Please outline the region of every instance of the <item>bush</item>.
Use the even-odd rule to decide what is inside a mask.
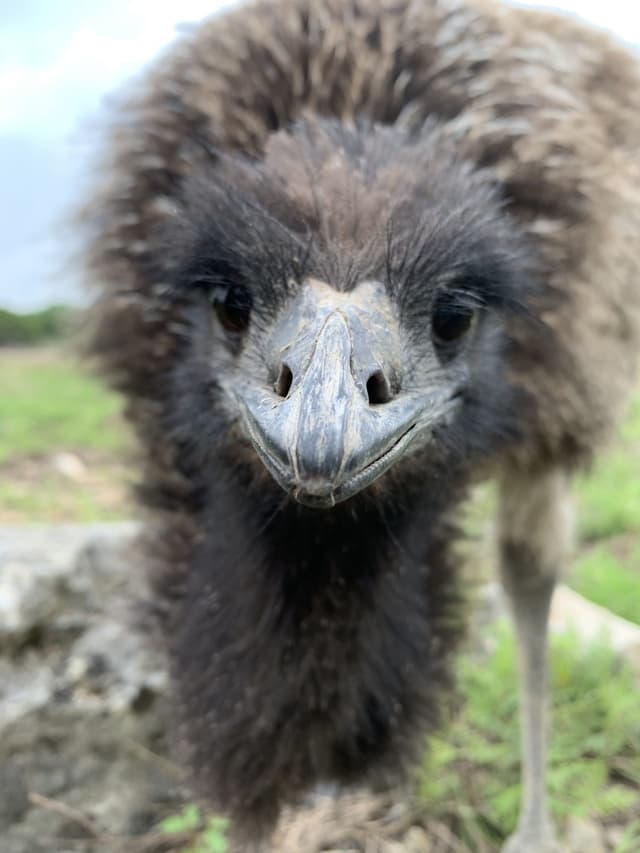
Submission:
[[[4,309],[0,309],[0,346],[35,344],[62,337],[68,333],[71,323],[72,311],[68,307],[56,305],[37,312],[23,314],[17,313]]]

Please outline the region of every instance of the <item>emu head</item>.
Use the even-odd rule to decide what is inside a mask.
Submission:
[[[437,459],[452,449],[460,459],[510,433],[513,404],[504,372],[507,320],[530,298],[531,259],[489,175],[460,158],[435,124],[413,133],[378,126],[349,129],[336,122],[312,120],[272,136],[257,159],[210,150],[185,185],[178,215],[162,235],[161,257],[170,258],[163,270],[175,295],[187,304],[193,358],[181,386],[199,390],[201,406],[184,402],[194,412],[217,412],[215,443],[224,443],[250,466],[263,466],[285,492],[302,505],[328,508],[368,489],[391,468],[401,475],[416,469],[416,457]],[[197,430],[185,409],[185,440],[200,465],[212,445],[212,420]]]

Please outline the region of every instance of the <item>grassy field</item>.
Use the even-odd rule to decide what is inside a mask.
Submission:
[[[81,368],[76,355],[59,346],[32,348],[3,348],[0,352],[0,523],[56,522],[108,520],[131,517],[132,509],[128,497],[126,460],[132,441],[120,415],[121,405],[119,399],[106,391],[100,383]]]
[[[76,356],[61,347],[1,350],[0,358],[0,524],[15,523],[81,521],[130,518],[134,511],[128,495],[129,459],[133,442],[120,414],[120,401],[83,370]],[[550,775],[556,817],[584,815],[617,832],[616,853],[640,851],[640,697],[632,675],[603,646],[584,651],[576,641],[568,638],[557,641],[554,651],[554,739]],[[460,850],[493,851],[514,823],[519,793],[514,651],[510,635],[498,634],[493,655],[480,667],[471,659],[461,661],[460,683],[465,702],[441,738],[434,740],[425,762],[421,788],[431,816],[447,825],[460,841]],[[571,584],[587,597],[640,625],[640,398],[638,394],[619,435],[590,472],[576,483],[580,544]],[[485,492],[472,504],[469,519],[469,539],[482,538],[490,525],[492,494]],[[192,851],[226,850],[218,824],[206,826]]]

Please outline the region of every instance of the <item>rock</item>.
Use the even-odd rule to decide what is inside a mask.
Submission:
[[[625,658],[640,674],[640,627],[612,613],[608,610],[587,600],[566,586],[560,586],[555,593],[551,614],[551,631],[558,632],[574,631],[587,645],[604,639],[620,656]]]
[[[624,659],[629,662],[636,672],[640,674],[640,627],[589,601],[568,587],[560,584],[555,591],[550,618],[550,629],[553,634],[575,633],[587,645],[604,640]],[[480,590],[471,625],[472,635],[480,641],[488,626],[493,623],[508,616],[508,604],[500,586],[496,581],[487,584]],[[492,649],[483,647],[483,653]]]
[[[45,642],[61,632],[80,630],[87,624],[88,613],[101,613],[106,599],[110,601],[127,580],[121,568],[116,565],[118,549],[122,550],[122,542],[133,537],[137,526],[129,524],[109,525],[71,525],[0,528],[0,649],[7,646],[16,648],[30,639]]]
[[[584,818],[572,817],[568,818],[565,834],[565,844],[569,853],[606,853],[607,847],[601,826],[597,822]]]
[[[141,595],[141,574],[133,541],[138,528],[132,524],[0,528],[0,832],[2,853],[61,853],[65,850],[86,853],[110,849],[98,839],[124,837],[149,827],[154,818],[179,809],[184,796],[179,771],[167,757],[165,699],[167,676],[164,662],[150,645],[148,637],[136,629],[132,603]]]
[[[617,851],[620,847],[624,838],[626,828],[623,826],[610,826],[605,829],[605,835],[609,850]]]
[[[14,822],[20,819],[29,808],[28,794],[23,774],[11,761],[0,762],[0,824]]]
[[[432,846],[426,833],[421,827],[413,826],[405,835],[403,841],[403,848],[406,853],[430,853]]]
[[[54,469],[68,479],[79,482],[87,478],[87,469],[85,464],[76,454],[62,451],[54,454],[51,460]]]

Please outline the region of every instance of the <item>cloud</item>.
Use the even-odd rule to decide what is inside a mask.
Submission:
[[[33,51],[34,38],[36,44],[42,41],[42,24],[34,31],[23,23],[23,50],[16,50],[16,33],[0,39],[0,130],[30,130],[44,137],[61,136],[73,129],[79,118],[96,110],[103,95],[135,73],[175,36],[176,23],[182,20],[199,18],[223,4],[201,0],[187,0],[178,7],[175,3],[153,3],[139,0],[126,12],[123,3],[110,6],[108,17],[103,11],[83,20],[81,14],[72,28],[58,33],[55,39],[57,50],[52,50],[50,40],[46,51],[48,61],[43,62],[39,51]],[[12,47],[5,52],[1,49],[10,43]]]

